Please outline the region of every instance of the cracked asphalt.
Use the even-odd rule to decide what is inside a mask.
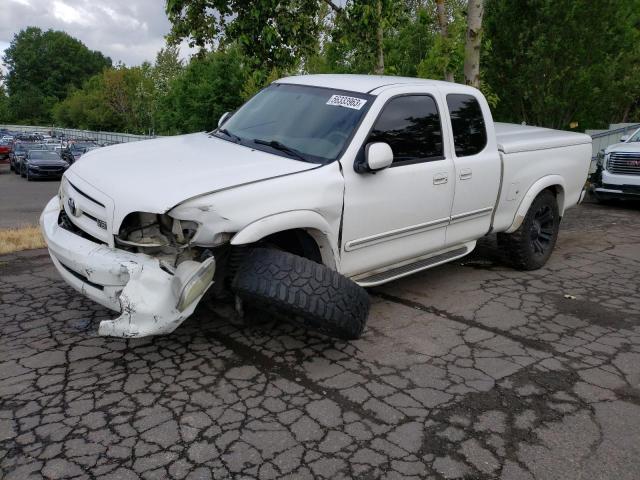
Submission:
[[[567,212],[555,253],[544,270],[518,273],[504,266],[495,239],[487,238],[472,257],[372,290],[372,311],[364,338],[346,344],[263,317],[240,323],[227,306],[204,305],[171,336],[129,340],[97,337],[97,324],[112,314],[71,290],[58,278],[44,250],[0,257],[0,477],[4,479],[49,478],[129,479],[174,478],[303,478],[639,479],[640,470],[640,208],[632,205],[607,207],[588,203]]]

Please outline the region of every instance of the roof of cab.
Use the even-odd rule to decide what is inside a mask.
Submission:
[[[454,85],[457,87],[463,87],[461,85],[448,82],[409,77],[374,75],[332,74],[316,74],[314,75],[306,75],[286,77],[278,80],[273,83],[280,83],[295,84],[338,89],[363,93],[370,93],[382,87],[406,85],[424,85],[446,87],[450,88]]]

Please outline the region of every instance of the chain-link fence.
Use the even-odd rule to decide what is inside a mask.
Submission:
[[[47,134],[55,137],[76,140],[92,140],[101,143],[109,144],[122,143],[156,138],[156,136],[142,135],[137,135],[124,133],[97,131],[63,128],[52,126],[37,126],[15,125],[0,125],[0,129],[5,129],[12,132],[27,133],[38,133]]]
[[[609,146],[619,142],[621,137],[625,135],[630,135],[640,127],[640,124],[634,123],[627,124],[615,124],[611,125],[609,130],[587,130],[587,134],[591,136],[593,140],[593,156],[595,157],[600,151],[605,149]]]

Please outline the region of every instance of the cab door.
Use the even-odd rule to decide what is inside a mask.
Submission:
[[[449,143],[443,140],[450,134],[447,126],[441,121],[442,101],[436,89],[412,86],[385,91],[379,95],[350,147],[358,149],[353,155],[346,155],[341,162],[345,180],[345,190],[340,267],[341,272],[349,277],[362,276],[395,264],[444,248],[446,231],[454,194],[454,166]],[[387,142],[394,153],[393,165],[381,171],[364,173],[355,173],[352,161],[364,155],[365,146],[375,142]]]
[[[451,136],[455,173],[452,179],[455,186],[455,195],[451,212],[451,222],[447,229],[446,240],[447,246],[475,240],[483,236],[489,232],[502,176],[501,161],[497,148],[491,113],[484,97],[465,87],[458,87],[459,91],[454,88],[444,96],[452,132]]]

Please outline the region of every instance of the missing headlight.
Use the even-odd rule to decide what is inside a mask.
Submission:
[[[179,249],[186,248],[197,231],[198,223],[190,221],[181,221],[166,214],[158,214],[142,212],[135,212],[126,216],[122,223],[118,234],[115,238],[116,242],[122,245],[133,247],[157,249]]]

